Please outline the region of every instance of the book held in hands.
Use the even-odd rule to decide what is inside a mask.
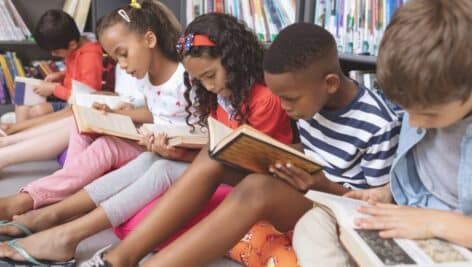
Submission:
[[[212,158],[233,166],[259,173],[268,173],[269,166],[278,162],[285,163],[289,162],[311,174],[323,169],[320,165],[301,152],[289,146],[278,141],[246,124],[243,125],[233,130],[220,122],[213,118],[208,117],[209,139],[209,153]]]
[[[72,105],[73,113],[80,134],[97,134],[110,135],[133,140],[140,140],[140,136],[133,122],[129,116],[113,113],[108,113],[104,114],[102,111],[78,105]]]
[[[33,78],[21,77],[17,76],[14,81],[15,81],[14,101],[16,105],[34,105],[44,103],[46,102],[46,97],[41,96],[35,93],[34,90],[37,87],[42,83],[42,80],[37,79]]]
[[[168,138],[168,145],[173,147],[177,147],[193,149],[199,149],[208,143],[208,134],[206,129],[195,125],[195,129],[188,125],[176,124],[144,124],[145,131],[151,132],[155,134],[161,133],[165,133]]]
[[[333,214],[336,219],[339,226],[340,238],[341,242],[359,266],[364,267],[397,267],[404,266],[459,267],[472,266],[472,252],[466,248],[459,246],[443,240],[435,239],[418,240],[400,239],[383,239],[379,237],[378,231],[370,230],[356,229],[354,223],[354,219],[368,216],[357,212],[358,207],[362,205],[368,205],[366,202],[316,191],[310,190],[305,196],[316,203],[322,208]]]

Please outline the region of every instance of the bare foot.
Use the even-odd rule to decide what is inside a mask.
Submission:
[[[64,234],[60,227],[56,227],[51,229],[31,235],[31,236],[21,239],[17,241],[18,246],[24,249],[34,258],[39,260],[62,261],[70,260],[74,256],[77,244],[77,242],[71,242],[67,234]],[[12,248],[4,243],[0,244],[0,257],[5,257],[22,262],[25,259]]]
[[[33,209],[33,200],[28,193],[18,193],[11,196],[0,198],[0,220],[11,220],[13,216],[17,214],[21,214]]]
[[[33,233],[45,230],[54,226],[59,223],[56,216],[48,212],[43,209],[37,210],[32,210],[20,215],[13,216],[13,222],[23,225]],[[0,234],[5,234],[11,236],[17,237],[24,236],[24,232],[17,227],[9,225],[9,226],[0,226]]]

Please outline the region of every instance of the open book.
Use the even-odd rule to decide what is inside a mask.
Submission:
[[[296,166],[303,169],[309,173],[313,173],[322,169],[320,165],[301,152],[289,146],[278,141],[246,124],[241,126],[234,130],[226,126],[215,119],[208,117],[209,137],[209,150],[210,156],[227,164],[255,172],[260,173],[268,173],[269,166],[279,161],[283,163],[290,162]]]
[[[168,143],[170,146],[194,149],[199,149],[208,143],[208,134],[206,130],[196,126],[193,132],[191,127],[187,125],[171,125],[167,124],[163,125],[159,124],[144,124],[143,127],[145,130],[155,133],[166,133],[168,137]]]
[[[72,82],[72,93],[69,99],[69,103],[78,105],[86,107],[92,107],[93,103],[98,103],[105,104],[112,109],[117,108],[119,104],[123,102],[130,103],[130,99],[124,97],[112,95],[108,95],[96,94],[96,90],[81,82],[74,80]]]
[[[464,266],[472,266],[472,251],[466,248],[455,245],[449,242],[437,239],[418,240],[396,239],[383,239],[378,236],[378,231],[368,230],[356,229],[353,222],[355,218],[368,216],[357,212],[357,208],[361,205],[367,205],[366,202],[310,190],[305,196],[333,213],[337,220],[340,231],[340,240],[360,267],[380,267],[389,266],[393,267],[406,266],[449,266],[453,267]]]
[[[22,77],[16,76],[14,82],[15,80],[15,89],[14,100],[15,104],[20,105],[34,105],[46,102],[46,98],[35,93],[34,88],[41,84],[42,80],[37,79],[33,78]]]
[[[96,110],[92,108],[85,107],[77,105],[72,105],[73,113],[80,134],[81,133],[94,134],[92,133],[110,135],[133,140],[139,140],[140,136],[134,124],[129,116],[112,113],[103,114],[102,111]]]

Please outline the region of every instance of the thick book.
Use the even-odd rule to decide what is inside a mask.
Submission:
[[[316,191],[310,190],[305,196],[316,203],[323,208],[331,212],[335,217],[339,226],[340,236],[341,242],[359,266],[366,267],[389,267],[412,266],[448,266],[452,267],[467,266],[472,266],[472,251],[468,249],[443,240],[435,239],[418,240],[400,239],[383,239],[379,237],[378,231],[370,230],[356,229],[354,222],[355,218],[366,217],[367,215],[358,213],[357,210],[359,206],[368,204],[366,202]]]
[[[303,169],[309,173],[314,173],[322,169],[320,165],[312,159],[301,152],[289,146],[278,141],[246,124],[242,125],[234,130],[230,128],[213,118],[209,117],[208,121],[209,135],[209,153],[211,157],[224,163],[258,173],[268,173],[269,166],[279,162],[285,163],[289,162]]]
[[[46,98],[35,93],[34,89],[43,82],[41,80],[33,78],[21,77],[16,76],[14,82],[15,80],[15,84],[14,103],[17,105],[34,105],[44,103],[46,102]]]
[[[110,135],[132,140],[139,140],[140,136],[133,122],[129,116],[112,113],[107,113],[105,114],[101,111],[91,108],[76,105],[72,105],[73,112],[79,133],[84,134],[97,134]]]
[[[206,129],[196,126],[193,128],[187,125],[159,124],[143,124],[144,127],[147,131],[155,133],[163,133],[167,134],[168,138],[168,145],[173,147],[177,147],[193,149],[200,149],[208,143],[208,134]]]

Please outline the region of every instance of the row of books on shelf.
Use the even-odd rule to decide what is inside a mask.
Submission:
[[[13,0],[0,0],[0,41],[19,41],[31,38],[31,33],[12,1]]]
[[[44,79],[48,74],[59,71],[63,71],[65,68],[64,62],[60,61],[33,61],[30,66],[24,66],[21,61],[14,52],[7,51],[3,54],[0,54],[0,104],[4,104],[15,103],[15,79],[18,77],[30,77],[40,79]]]
[[[233,15],[241,21],[245,22],[247,26],[253,30],[261,41],[268,42],[273,41],[281,29],[295,22],[296,4],[296,0],[192,0],[187,2],[187,22],[191,22],[195,17],[206,13],[215,12],[225,13]]]
[[[14,41],[33,40],[32,35],[30,30],[24,20],[11,0],[0,0],[0,41]],[[87,16],[89,12],[91,4],[91,0],[66,0],[63,7],[63,10],[73,17],[80,31],[83,32],[86,22]]]
[[[403,5],[407,0],[315,0],[314,24],[322,26],[332,33],[336,40],[339,52],[351,54],[362,54],[377,55],[379,46],[383,33],[393,16],[396,9]]]

